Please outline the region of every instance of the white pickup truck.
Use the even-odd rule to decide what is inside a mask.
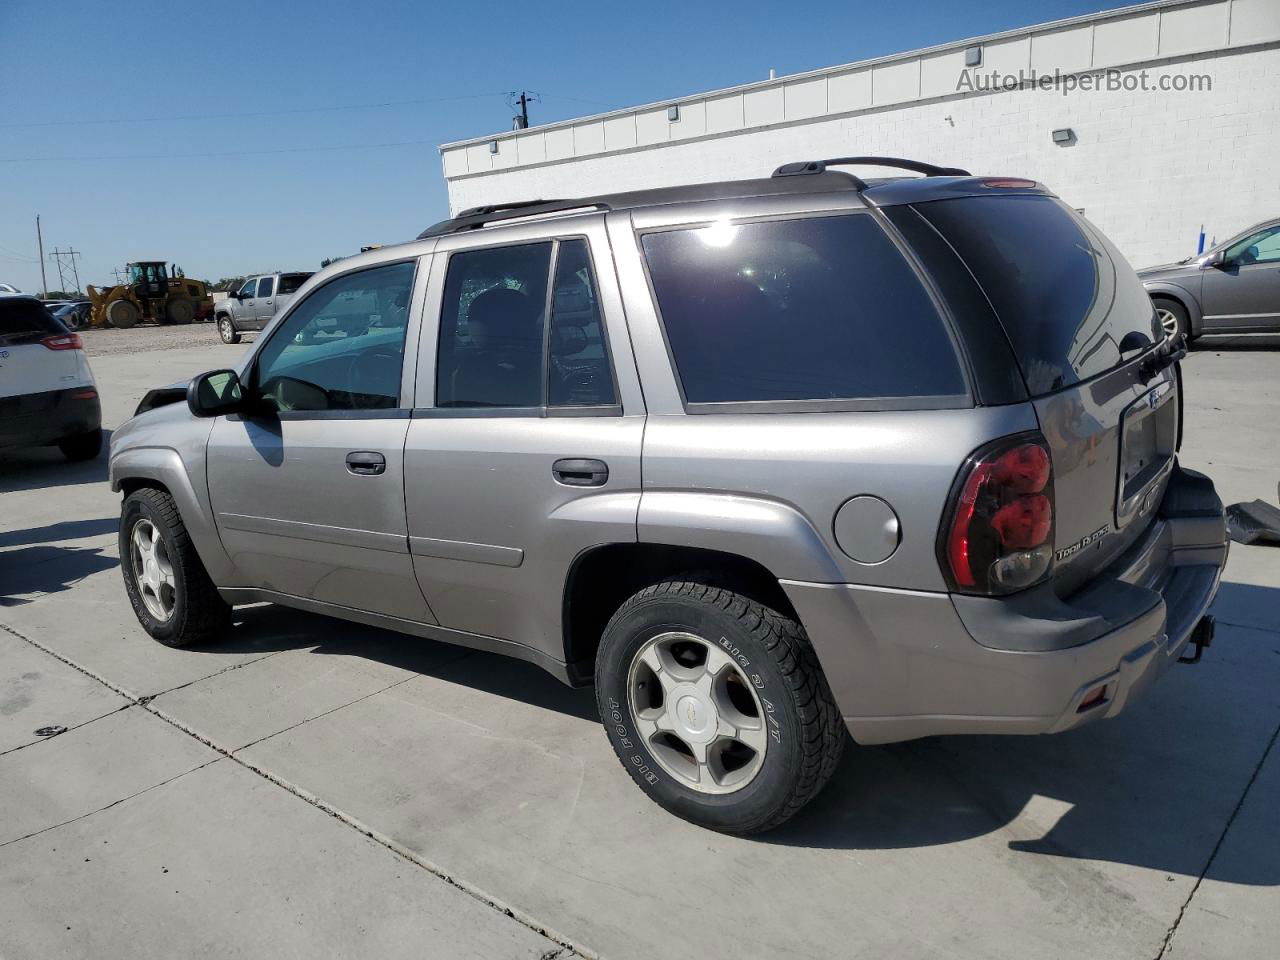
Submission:
[[[215,320],[223,343],[234,344],[240,343],[242,331],[261,331],[312,274],[308,272],[289,272],[250,277],[224,299],[215,303]]]

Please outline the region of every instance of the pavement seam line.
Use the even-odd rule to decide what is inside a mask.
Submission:
[[[289,732],[311,722],[328,716],[333,713],[347,708],[416,678],[419,674],[412,674],[346,703],[342,704],[286,727],[234,748],[229,751],[232,756],[282,734]]]
[[[49,737],[42,737],[32,741],[0,752],[0,758],[4,757],[21,750],[44,743],[50,742],[58,736],[74,731],[109,716],[113,715],[136,705],[136,701],[131,701],[115,708],[110,711],[67,728],[60,733]]]
[[[39,836],[43,834],[77,822],[103,812],[158,788],[174,782],[179,779],[204,768],[223,759],[219,756],[127,796],[115,800],[101,807],[77,816],[65,821],[45,827],[23,836],[0,842],[0,848]]]
[[[573,942],[570,938],[556,932],[533,917],[466,881],[456,878],[438,865],[297,785],[252,762],[238,756],[151,703],[140,703],[143,709],[165,721],[231,760],[350,827],[394,854],[427,871],[446,883],[558,945],[559,951],[551,954],[558,959],[567,950],[570,955],[599,960],[598,954]],[[414,678],[408,677],[393,686]]]
[[[159,708],[150,697],[140,697],[62,655],[4,623],[0,623],[0,628],[34,646],[124,696],[149,713],[168,723],[211,749],[333,817],[404,859],[434,875],[445,882],[560,946],[561,954],[551,954],[559,960],[565,949],[572,955],[598,960],[599,954],[573,943],[571,939],[553,931],[530,915],[508,905],[466,881],[456,879],[439,866],[292,783],[243,759]]]
[[[1211,853],[1173,923],[1168,930],[1155,960],[1162,960],[1168,951],[1188,908],[1215,860],[1229,832],[1241,810],[1265,763],[1280,736],[1280,724],[1277,724],[1253,771],[1227,821]]]

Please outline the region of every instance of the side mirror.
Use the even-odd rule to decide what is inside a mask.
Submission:
[[[1227,264],[1224,250],[1218,250],[1207,257],[1203,262],[1203,268],[1211,267],[1224,270]]]
[[[236,371],[225,369],[200,374],[191,380],[187,389],[187,405],[194,416],[205,418],[228,414],[243,409],[245,401],[243,391]]]

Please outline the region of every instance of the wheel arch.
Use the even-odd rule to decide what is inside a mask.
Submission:
[[[1192,336],[1198,336],[1202,331],[1203,317],[1198,300],[1190,291],[1179,285],[1167,281],[1150,283],[1144,285],[1149,296],[1152,300],[1163,299],[1176,302],[1186,311]]]
[[[231,578],[234,567],[222,544],[213,521],[207,491],[193,483],[178,451],[167,447],[133,447],[117,453],[110,458],[109,479],[111,489],[126,497],[141,488],[155,488],[168,493],[174,500],[193,544],[214,584],[226,584]]]
[[[569,679],[575,686],[591,683],[598,644],[610,617],[627,598],[647,586],[667,579],[688,578],[735,590],[792,618],[799,619],[776,574],[757,560],[737,553],[678,544],[634,541],[603,544],[584,550],[573,560],[565,579],[562,602],[562,625],[565,662]]]

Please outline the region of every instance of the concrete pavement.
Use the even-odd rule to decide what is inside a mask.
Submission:
[[[757,839],[726,838],[677,821],[646,801],[618,766],[597,723],[590,691],[570,691],[531,665],[263,605],[238,610],[231,636],[206,650],[167,650],[138,628],[121,588],[114,534],[119,500],[102,484],[103,463],[72,468],[50,452],[0,456],[0,716],[0,917],[0,956],[230,955],[473,956],[758,957],[1232,958],[1266,956],[1280,938],[1280,858],[1273,822],[1280,795],[1280,602],[1280,548],[1235,546],[1217,607],[1219,639],[1197,668],[1178,668],[1120,719],[1052,738],[945,738],[849,751],[831,786],[789,826]],[[1280,342],[1232,341],[1197,350],[1187,365],[1186,463],[1210,471],[1226,499],[1274,498],[1280,463],[1276,422]],[[95,358],[109,425],[121,422],[145,389],[226,363],[240,349],[215,345]],[[45,742],[30,732],[53,722],[73,729]]]

